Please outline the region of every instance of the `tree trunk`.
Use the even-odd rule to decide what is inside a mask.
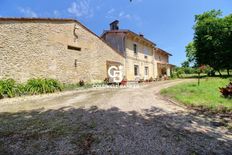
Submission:
[[[229,77],[230,75],[230,69],[227,69],[227,73]]]
[[[221,72],[220,71],[219,69],[218,71],[219,75],[222,76]]]

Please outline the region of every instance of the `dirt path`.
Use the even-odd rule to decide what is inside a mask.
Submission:
[[[0,153],[2,140],[2,150],[6,152],[13,151],[9,153],[22,154],[53,154],[149,154],[232,154],[232,133],[228,131],[225,127],[217,127],[213,125],[214,119],[209,117],[205,117],[187,109],[185,107],[166,100],[159,95],[160,89],[172,86],[179,83],[192,81],[194,80],[175,80],[173,81],[164,81],[142,86],[138,88],[116,89],[94,89],[82,91],[75,91],[62,94],[57,94],[48,96],[44,96],[39,99],[36,97],[27,97],[23,99],[9,100],[5,100],[1,103],[0,116],[0,125],[9,124],[7,128],[0,127],[0,136],[3,135],[3,138],[0,137]],[[30,130],[36,127],[36,138],[30,136],[29,140],[25,138],[25,134],[31,133],[31,130],[28,131],[27,126]],[[21,129],[14,131],[11,127],[19,125]],[[57,136],[50,138],[51,132]],[[62,128],[61,135],[56,133]],[[41,128],[41,123],[37,124],[38,120],[43,124]],[[22,124],[16,124],[20,120]]]
[[[17,112],[23,110],[31,110],[41,108],[45,110],[52,109],[57,109],[65,107],[72,107],[77,108],[81,107],[84,108],[88,108],[92,106],[98,106],[99,108],[108,109],[113,107],[117,107],[122,111],[135,111],[140,112],[144,109],[151,108],[152,106],[159,107],[163,107],[163,110],[167,110],[170,111],[174,106],[174,109],[181,107],[168,103],[159,96],[159,91],[164,88],[166,88],[183,82],[194,81],[192,80],[176,80],[174,81],[167,81],[157,82],[152,84],[142,85],[137,88],[123,89],[125,88],[119,89],[101,89],[103,88],[97,89],[92,89],[76,91],[66,92],[62,93],[45,95],[37,96],[31,96],[9,99],[0,100],[1,107],[0,112]],[[167,104],[171,107],[166,109]]]

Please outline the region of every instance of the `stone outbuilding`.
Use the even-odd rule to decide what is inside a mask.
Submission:
[[[124,61],[124,58],[121,53],[106,44],[103,40],[79,22],[72,19],[60,19],[38,18],[0,18],[0,79],[5,78],[12,78],[18,81],[23,82],[31,78],[36,78],[40,77],[53,78],[65,83],[75,83],[81,80],[92,82],[103,81],[107,76],[107,68],[111,65],[123,65]]]

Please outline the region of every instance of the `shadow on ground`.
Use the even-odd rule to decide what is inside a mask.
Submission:
[[[178,123],[178,120],[189,119],[190,125],[192,117],[181,113],[163,114],[161,109],[153,108],[148,110],[144,110],[144,116],[134,111],[130,112],[123,112],[116,108],[104,110],[93,107],[89,109],[75,109],[68,107],[62,109],[45,111],[42,109],[31,111],[24,111],[16,113],[0,113],[0,154],[88,154],[180,154],[232,154],[232,139],[220,140],[221,136],[219,134],[213,137],[210,136],[210,132],[203,132],[187,130],[187,125],[183,123]],[[200,119],[197,123],[201,123]]]

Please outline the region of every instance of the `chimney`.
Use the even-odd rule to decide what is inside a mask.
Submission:
[[[116,20],[111,23],[110,24],[110,30],[119,30],[119,25],[118,27],[119,22],[120,21]]]

